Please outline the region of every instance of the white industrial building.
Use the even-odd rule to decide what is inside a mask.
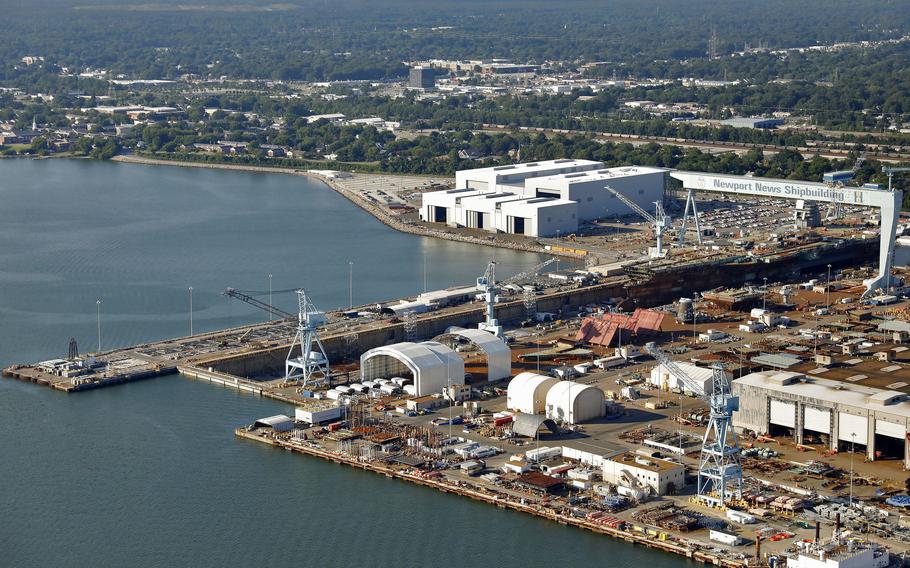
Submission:
[[[605,416],[605,395],[601,389],[589,385],[585,385],[571,381],[560,381],[548,389],[546,396],[545,405],[546,416],[551,419],[571,424],[576,424]]]
[[[317,425],[338,420],[342,418],[342,408],[333,401],[315,401],[305,407],[297,407],[295,410],[295,418],[297,421],[312,425]],[[320,402],[323,404],[316,404]]]
[[[682,464],[662,459],[626,452],[605,460],[603,467],[603,481],[635,490],[647,487],[656,494],[661,496],[680,491],[685,486],[685,468]]]
[[[456,188],[467,188],[489,192],[500,192],[522,190],[525,185],[525,179],[571,173],[598,169],[604,167],[602,162],[587,160],[559,159],[545,161],[524,163],[456,171]]]
[[[578,220],[585,221],[607,217],[619,217],[637,214],[613,194],[603,188],[608,185],[646,210],[654,211],[654,202],[663,201],[668,169],[636,166],[627,166],[592,170],[574,173],[528,179],[525,183],[525,195],[533,195],[537,197],[552,197],[567,201],[575,201],[578,205]]]
[[[538,236],[568,235],[578,230],[579,222],[610,216],[623,216],[633,212],[604,187],[609,185],[645,209],[651,210],[655,201],[663,201],[667,169],[631,166],[633,167],[604,168],[601,162],[568,159],[456,171],[456,188],[424,193],[420,210],[421,219],[426,222],[443,223],[452,227],[466,227],[494,232]]]
[[[544,414],[546,407],[546,395],[550,388],[559,382],[557,378],[538,374],[531,372],[524,372],[515,376],[508,385],[507,394],[507,409],[526,414]]]
[[[679,361],[675,363],[688,377],[703,390],[698,393],[690,393],[697,395],[704,393],[710,393],[713,388],[713,374],[714,372],[712,368],[700,367],[694,364]],[[670,373],[668,369],[660,364],[651,369],[648,381],[650,385],[659,388],[673,390],[678,388],[684,391],[689,391],[690,389],[684,385],[679,384],[675,376]],[[728,372],[724,372],[728,379],[732,379],[732,375]]]
[[[798,443],[804,443],[808,437],[820,440],[833,449],[865,451],[869,459],[876,459],[877,451],[881,457],[904,460],[905,467],[910,467],[910,458],[906,441],[910,416],[910,396],[899,391],[879,389],[841,381],[811,377],[795,372],[766,371],[749,374],[732,382],[733,394],[739,396],[740,409],[732,415],[732,423],[737,430],[748,430],[758,434],[789,435]]]
[[[449,384],[460,384],[464,382],[464,362],[457,352],[441,343],[430,340],[418,343],[405,342],[374,348],[362,354],[360,360],[361,382],[383,378],[402,377],[412,379],[416,389],[416,397],[439,393]]]

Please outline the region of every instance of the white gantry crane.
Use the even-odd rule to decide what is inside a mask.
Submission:
[[[660,201],[655,201],[655,215],[651,215],[636,203],[625,196],[607,184],[605,188],[622,202],[650,223],[654,230],[656,239],[656,246],[650,249],[650,254],[651,258],[660,258],[664,256],[663,247],[663,234],[671,225],[671,218],[665,212]]]
[[[698,498],[710,505],[724,508],[731,499],[742,499],[743,474],[740,459],[740,452],[731,421],[733,412],[739,409],[738,397],[732,396],[729,378],[719,365],[714,365],[711,392],[706,392],[701,383],[692,379],[664,352],[652,342],[645,345],[645,350],[656,360],[684,387],[694,393],[708,404],[710,409],[710,419],[703,438],[698,472],[697,493]]]
[[[515,275],[500,283],[496,282],[495,275],[496,261],[490,261],[483,276],[477,278],[476,283],[477,289],[484,292],[484,299],[486,306],[485,321],[478,324],[478,328],[493,334],[500,339],[504,337],[503,329],[495,315],[495,305],[501,286],[534,276],[544,268],[558,260],[554,257],[539,264],[524,272]]]
[[[307,297],[305,290],[297,290],[299,311],[297,331],[286,360],[286,367],[285,380],[289,382],[301,381],[302,386],[323,383],[328,379],[330,371],[328,359],[325,350],[317,332],[317,326],[325,322],[325,314],[317,310],[313,304]],[[296,357],[291,356],[298,344],[300,348],[300,355]]]
[[[695,224],[697,241],[699,245],[703,244],[702,235],[695,198],[693,189],[689,188],[687,192],[686,204],[677,241],[681,245],[683,244],[686,236],[686,227],[690,212]]]

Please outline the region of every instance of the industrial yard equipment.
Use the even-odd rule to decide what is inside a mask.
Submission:
[[[325,321],[325,315],[317,310],[311,301],[307,298],[305,290],[297,290],[299,311],[297,331],[286,360],[286,367],[285,380],[289,382],[294,381],[302,381],[302,386],[322,383],[327,380],[330,372],[328,359],[325,350],[317,332],[317,326]],[[299,346],[300,356],[293,357],[294,349]]]
[[[284,319],[294,319],[295,315],[279,309],[267,303],[257,299],[250,295],[230,287],[224,290],[223,295],[242,301],[270,313],[270,314],[277,315]],[[284,291],[277,291],[273,293],[279,293]]]
[[[490,261],[483,276],[477,278],[476,283],[477,289],[484,292],[484,298],[486,306],[486,314],[485,321],[478,324],[478,328],[493,334],[499,338],[503,338],[503,330],[495,316],[495,302],[502,286],[517,282],[534,276],[547,266],[558,260],[554,257],[538,264],[527,271],[517,274],[499,283],[496,282],[495,273],[496,261]]]
[[[653,357],[688,390],[695,394],[710,406],[710,418],[702,442],[702,448],[699,464],[697,488],[697,497],[710,505],[724,508],[729,501],[741,499],[743,479],[742,466],[740,462],[740,452],[731,423],[732,413],[740,408],[738,398],[732,395],[729,380],[720,365],[713,366],[712,386],[710,392],[706,392],[701,383],[692,379],[658,347],[652,341],[645,345],[645,351]]]
[[[651,251],[650,256],[653,258],[661,258],[664,256],[663,247],[663,234],[671,225],[671,218],[665,212],[660,201],[655,201],[655,215],[651,215],[637,204],[607,184],[605,188],[612,194],[638,214],[649,222],[654,229],[656,241],[656,245]]]
[[[686,203],[681,226],[679,230],[678,242],[681,246],[684,242],[686,234],[686,227],[690,212],[695,224],[697,240],[699,246],[703,244],[702,234],[700,226],[694,193],[695,193],[693,189],[689,188],[687,191]]]
[[[896,167],[882,166],[882,172],[886,174],[888,178],[888,190],[891,191],[892,189],[892,178],[895,173],[906,172],[910,172],[910,167]]]

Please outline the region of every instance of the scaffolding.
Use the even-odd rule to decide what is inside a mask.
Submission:
[[[408,311],[403,316],[403,325],[405,337],[405,340],[409,342],[415,342],[417,339],[417,314],[413,311]]]

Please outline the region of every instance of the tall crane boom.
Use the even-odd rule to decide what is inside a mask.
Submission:
[[[484,274],[476,280],[477,289],[484,292],[484,298],[486,306],[486,312],[485,321],[477,325],[479,329],[490,332],[500,339],[504,337],[503,329],[495,316],[495,303],[502,285],[518,281],[535,275],[545,267],[556,261],[555,257],[545,261],[526,271],[511,277],[501,283],[497,283],[495,273],[496,261],[490,261]]]
[[[557,261],[556,256],[540,263],[528,270],[515,275],[501,282],[502,285],[513,283],[525,279],[530,278],[536,275],[544,268]]]
[[[279,309],[269,304],[237,290],[229,287],[224,290],[223,294],[229,297],[237,299],[268,312],[279,316],[284,319],[293,319],[298,316]]]
[[[709,393],[700,383],[694,380],[652,342],[645,345],[645,350],[681,383],[707,403],[710,409],[710,419],[703,438],[699,465],[697,493],[698,497],[709,504],[723,508],[732,499],[740,499],[742,495],[743,474],[736,437],[732,427],[732,413],[739,409],[738,397],[732,396],[729,378],[718,364],[713,367],[712,385]]]
[[[655,215],[651,215],[636,203],[625,196],[610,186],[606,184],[605,189],[651,224],[655,233],[656,245],[651,254],[652,258],[660,258],[664,256],[663,247],[663,233],[671,224],[671,219],[665,212],[660,201],[655,201]]]

